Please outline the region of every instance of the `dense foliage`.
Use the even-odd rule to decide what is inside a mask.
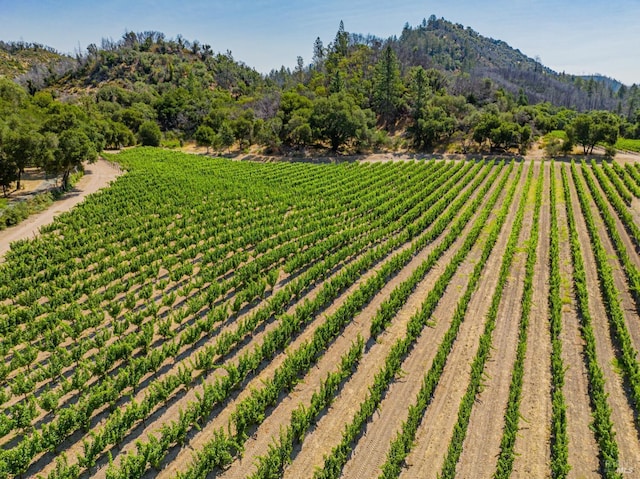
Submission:
[[[28,167],[40,167],[53,176],[61,176],[63,189],[67,187],[71,173],[82,168],[82,163],[86,161],[95,161],[97,154],[106,147],[117,147],[134,144],[134,137],[124,125],[77,105],[59,102],[53,99],[50,94],[41,92],[33,96],[28,95],[21,87],[8,80],[0,78],[0,183],[6,196],[13,182],[18,190],[22,176]]]
[[[100,46],[91,44],[85,53],[78,52],[73,66],[66,69],[33,70],[17,78],[33,97],[21,101],[37,105],[41,111],[16,111],[24,130],[35,134],[27,153],[22,154],[22,163],[37,164],[44,162],[34,149],[53,140],[45,135],[52,130],[41,119],[58,102],[37,92],[43,89],[66,103],[81,105],[82,114],[74,113],[82,124],[93,123],[94,135],[87,134],[97,151],[134,144],[175,146],[189,140],[218,152],[236,148],[244,151],[255,145],[268,152],[330,149],[334,152],[365,152],[380,149],[446,150],[461,153],[492,150],[525,153],[536,138],[554,130],[566,130],[568,135],[556,151],[571,151],[573,145],[581,145],[587,154],[598,144],[609,145],[610,156],[619,137],[640,138],[640,90],[599,77],[584,78],[557,74],[502,42],[486,38],[470,29],[433,16],[416,27],[405,26],[400,36],[385,39],[348,33],[342,22],[334,40],[325,47],[320,37],[316,40],[312,61],[306,64],[300,56],[295,70],[282,68],[265,75],[234,59],[231,52],[214,53],[211,46],[179,37],[169,40],[161,32],[127,32],[119,41],[103,40]],[[0,50],[11,57],[30,52],[54,55],[52,51],[36,44],[0,44]],[[16,183],[16,175],[5,171],[12,158],[0,158],[2,184]],[[13,130],[13,120],[5,118],[3,123]],[[8,157],[11,145],[1,148]],[[12,169],[22,172],[20,161]],[[65,165],[54,172],[64,173]],[[2,143],[12,143],[10,135]],[[0,93],[7,94],[5,85]]]

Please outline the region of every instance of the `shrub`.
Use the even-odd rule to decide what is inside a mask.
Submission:
[[[159,126],[155,122],[151,121],[145,121],[140,127],[138,132],[138,136],[140,141],[143,146],[159,146],[161,139],[161,132]]]

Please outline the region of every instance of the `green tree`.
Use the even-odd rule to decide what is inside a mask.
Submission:
[[[610,146],[615,145],[618,137],[619,129],[619,119],[615,114],[605,111],[594,111],[577,115],[567,127],[566,132],[572,144],[582,145],[584,154],[591,154],[595,146],[599,143],[603,143]]]
[[[219,130],[218,135],[220,139],[220,144],[222,148],[226,148],[229,152],[231,147],[234,143],[236,139],[234,132],[232,127],[228,121],[224,121],[221,125]]]
[[[0,186],[2,186],[3,196],[8,196],[9,189],[11,185],[18,177],[18,168],[13,159],[5,154],[3,147],[3,134],[0,138]]]
[[[408,77],[410,81],[408,89],[409,89],[410,104],[411,108],[411,113],[414,119],[418,119],[427,102],[430,89],[429,86],[426,72],[422,65],[411,69]]]
[[[138,132],[138,136],[140,141],[143,146],[159,146],[160,144],[162,134],[158,125],[153,121],[146,121],[142,123]]]
[[[481,115],[473,130],[473,140],[481,144],[488,140],[492,149],[496,148],[503,149],[517,148],[521,155],[525,153],[531,141],[532,131],[529,125],[520,125],[512,120],[512,114],[506,113],[498,115],[495,111],[487,111]]]
[[[155,110],[148,104],[136,102],[129,107],[122,110],[121,115],[121,121],[132,131],[138,131],[141,125],[146,121],[155,121],[157,116]]]
[[[168,90],[165,94],[156,101],[155,106],[157,113],[158,119],[164,130],[176,129],[181,126],[181,122],[185,117],[185,112],[189,110],[190,93],[184,88],[174,88]]]
[[[130,146],[135,144],[135,137],[129,128],[125,124],[108,119],[106,120],[99,120],[97,124],[105,141],[105,145],[107,148],[118,149],[124,146]]]
[[[473,129],[473,140],[482,145],[485,141],[490,140],[492,148],[494,146],[492,140],[492,132],[500,127],[501,123],[500,119],[496,113],[488,112],[481,115],[478,122]]]
[[[594,137],[592,130],[592,118],[587,114],[581,114],[576,117],[566,129],[567,134],[572,143],[576,143],[582,145],[584,154],[589,154],[596,142],[591,141]]]
[[[360,135],[364,136],[372,126],[371,115],[365,110],[361,110],[350,95],[343,93],[331,94],[328,98],[320,98],[314,104],[310,120],[310,125],[316,139],[329,142],[334,152],[351,140],[356,138]]]
[[[232,125],[234,139],[238,140],[242,149],[251,146],[254,142],[254,116],[252,110],[247,110],[242,115],[231,122],[231,127]]]
[[[312,130],[309,121],[309,115],[295,114],[287,124],[287,140],[290,144],[301,147],[308,145],[312,142],[313,136]]]
[[[281,146],[282,142],[280,137],[283,127],[281,118],[277,116],[266,120],[258,120],[257,125],[257,143],[266,147],[267,152],[275,152]]]
[[[501,119],[498,126],[490,131],[489,138],[491,144],[493,148],[498,148],[505,149],[516,146],[519,146],[519,127],[514,123],[502,120]]]
[[[533,133],[531,128],[528,124],[524,125],[518,127],[518,149],[520,154],[524,155],[527,151],[531,144],[532,138]]]
[[[194,138],[198,146],[205,146],[207,149],[206,153],[208,154],[211,146],[215,143],[216,139],[216,134],[212,128],[206,125],[200,125],[194,134]]]
[[[21,185],[21,177],[27,167],[41,164],[46,161],[50,154],[43,135],[30,126],[24,125],[20,125],[17,129],[9,130],[3,135],[2,146],[3,153],[7,158],[8,164],[13,164],[16,169],[16,189],[20,189]]]
[[[94,162],[97,158],[97,153],[94,144],[82,130],[78,129],[71,129],[63,132],[58,136],[57,146],[50,160],[44,166],[46,171],[58,175],[62,175],[62,187],[67,190],[69,186],[69,178],[72,171],[80,169],[84,161]]]
[[[341,20],[339,24],[339,28],[334,41],[333,48],[334,52],[338,55],[342,57],[346,57],[348,53],[348,44],[349,36],[347,32],[345,31],[344,22]]]
[[[448,115],[446,111],[440,107],[432,107],[428,108],[423,108],[412,125],[408,127],[408,132],[412,138],[415,147],[419,149],[428,148],[450,136],[454,131],[456,123],[455,119]]]
[[[27,92],[21,87],[13,81],[7,78],[1,77],[0,80],[0,107],[7,107],[10,109],[15,109],[23,107],[26,103],[28,98]]]
[[[442,94],[446,92],[448,81],[447,76],[441,71],[434,68],[430,68],[425,71],[427,82],[429,87],[433,93]]]
[[[329,91],[332,93],[339,93],[344,91],[346,87],[346,83],[344,73],[340,69],[336,69],[331,77],[331,80],[329,86]]]
[[[318,36],[314,43],[312,60],[313,68],[318,71],[322,71],[324,67],[325,51],[322,40]]]
[[[527,95],[525,93],[523,88],[519,88],[518,98],[518,102],[517,102],[519,106],[527,106],[529,103]]]
[[[375,112],[379,115],[382,123],[388,126],[393,126],[402,103],[403,84],[400,75],[400,67],[395,53],[391,45],[387,45],[383,52],[382,56],[376,65],[374,79],[372,104]]]
[[[311,115],[313,105],[313,101],[307,97],[294,91],[290,91],[282,94],[278,116],[282,121],[282,127],[280,131],[280,138],[285,144],[298,146],[302,146],[310,143],[312,138],[311,129],[309,125],[309,119]]]

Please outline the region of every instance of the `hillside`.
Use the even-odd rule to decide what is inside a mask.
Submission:
[[[11,78],[15,78],[26,73],[32,68],[43,65],[45,66],[54,64],[64,57],[52,48],[38,44],[34,44],[21,42],[12,42],[6,43],[0,40],[0,75]]]
[[[150,31],[141,33],[127,32],[119,42],[103,40],[101,48],[91,44],[75,70],[59,80],[58,84],[62,87],[70,85],[92,87],[97,87],[106,83],[116,83],[125,87],[130,87],[139,82],[156,86],[159,91],[164,91],[172,87],[178,87],[212,89],[217,88],[227,90],[237,95],[247,94],[264,81],[261,75],[253,69],[233,59],[232,52],[214,53],[209,45],[202,45],[196,41],[191,42],[179,36],[175,39],[168,39],[160,32]]]
[[[328,149],[343,153],[363,153],[380,150],[447,151],[461,153],[491,151],[525,152],[534,139],[555,130],[565,130],[583,112],[606,110],[597,122],[609,124],[607,136],[614,145],[613,131],[626,138],[640,137],[640,91],[636,84],[628,87],[602,76],[580,77],[557,73],[500,40],[485,37],[470,28],[432,16],[414,28],[406,24],[400,35],[385,39],[348,32],[342,21],[334,39],[325,46],[320,37],[315,41],[313,60],[306,64],[300,56],[295,70],[282,67],[264,75],[234,58],[231,52],[215,53],[210,45],[182,37],[168,38],[160,31],[128,32],[118,41],[103,39],[100,45],[91,44],[74,58],[60,56],[43,46],[31,49],[51,56],[51,63],[37,62],[15,79],[32,94],[41,90],[66,103],[83,104],[82,115],[88,114],[97,123],[91,136],[98,152],[106,145],[116,148],[138,142],[150,145],[176,146],[190,140],[219,152],[233,149],[247,151],[256,144],[266,152],[302,154]],[[29,65],[19,60],[30,52],[28,43],[9,49],[5,68],[23,72]],[[160,129],[145,140],[139,128],[150,121]],[[586,142],[585,150],[606,138],[599,132]],[[37,100],[39,109],[48,101]]]
[[[555,105],[582,110],[622,108],[628,104],[637,88],[630,89],[616,80],[603,75],[577,76],[556,72],[502,41],[486,37],[468,27],[432,16],[414,28],[406,23],[399,37],[386,39],[349,33],[350,48],[366,46],[369,64],[377,59],[377,54],[387,43],[393,46],[403,71],[418,65],[447,72],[454,78],[451,87],[452,93],[481,94],[483,80],[488,79],[515,95],[522,88],[532,103],[549,102]],[[83,56],[75,59],[61,55],[51,48],[36,44],[0,42],[0,74],[18,79],[24,85],[28,80],[40,87],[52,83],[57,89],[68,90],[79,87],[95,87],[109,83],[131,88],[137,82],[154,85],[179,86],[195,81],[203,88],[219,87],[240,94],[251,92],[257,85],[264,86],[262,76],[249,66],[234,61],[230,51],[223,54],[213,52],[211,46],[179,37],[168,40],[162,32],[149,31],[139,33],[127,32],[120,41],[103,40],[101,46],[90,45]],[[278,83],[290,83],[295,72],[283,69],[272,71],[270,77]]]
[[[31,88],[39,88],[52,79],[74,66],[75,60],[68,56],[60,54],[53,48],[36,43],[14,42],[4,42],[0,40],[0,75],[17,81],[22,84]]]
[[[620,89],[621,83],[602,76],[583,77],[558,73],[545,66],[535,59],[531,58],[504,42],[483,36],[469,27],[432,16],[415,28],[405,25],[401,35],[393,41],[399,59],[404,67],[421,65],[426,68],[433,67],[454,73],[469,74],[472,88],[479,89],[476,85],[488,77],[497,85],[516,95],[521,87],[527,95],[531,103],[549,102],[555,105],[582,110],[601,109],[614,110],[620,102],[624,103],[629,99],[625,96],[626,90],[620,95],[616,95]],[[469,88],[468,81],[458,81],[453,90],[464,94]],[[465,76],[457,76],[461,80]]]

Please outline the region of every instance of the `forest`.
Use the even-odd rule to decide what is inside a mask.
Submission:
[[[414,28],[406,24],[400,35],[385,39],[348,32],[341,21],[334,39],[326,44],[319,38],[315,41],[311,63],[299,56],[294,70],[283,67],[264,75],[234,58],[231,52],[215,53],[210,45],[182,38],[169,39],[157,31],[128,32],[119,40],[103,39],[100,46],[92,44],[72,58],[39,44],[0,42],[2,73],[0,80],[0,182],[5,193],[14,185],[18,188],[25,167],[37,166],[54,175],[61,175],[63,186],[82,160],[92,160],[100,151],[135,145],[178,147],[190,141],[218,153],[235,150],[301,156],[319,154],[360,154],[376,151],[399,151],[524,154],[536,139],[553,132],[548,144],[550,156],[558,156],[580,146],[586,155],[600,144],[613,156],[618,138],[633,139],[640,138],[640,93],[637,85],[627,86],[602,76],[582,77],[556,73],[500,41],[484,37],[469,28],[432,16]]]

